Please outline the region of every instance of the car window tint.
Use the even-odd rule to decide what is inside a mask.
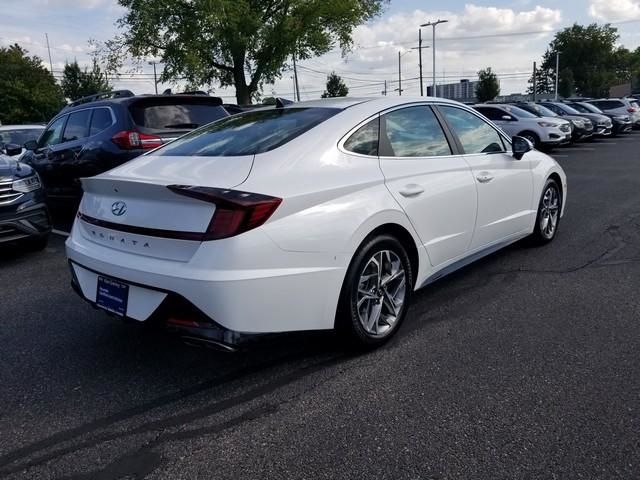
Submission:
[[[503,120],[502,116],[508,116],[508,114],[500,109],[489,107],[476,107],[475,109],[489,119],[495,121]]]
[[[111,126],[112,122],[111,112],[106,108],[97,108],[93,110],[93,115],[91,120],[90,131],[89,135],[91,136],[96,134],[102,131]]]
[[[502,108],[511,115],[517,118],[524,118],[533,119],[538,117],[534,114],[518,107],[509,105],[506,105]]]
[[[70,114],[64,131],[63,142],[66,142],[80,139],[86,137],[88,133],[88,125],[91,112],[90,108]]]
[[[387,147],[390,147],[391,152],[384,152],[385,155],[400,157],[421,157],[451,155],[451,149],[441,126],[430,107],[424,106],[416,106],[393,111],[383,116],[385,124]]]
[[[66,115],[59,118],[53,122],[45,132],[41,138],[38,146],[42,147],[54,145],[61,143],[62,139],[62,131],[67,118]]]
[[[505,148],[501,137],[496,130],[483,120],[475,115],[460,108],[445,106],[438,106],[458,137],[464,149],[466,154],[504,152]]]
[[[348,151],[364,155],[377,156],[378,154],[379,128],[379,116],[377,118],[367,123],[350,136],[344,144],[344,148]]]
[[[237,156],[258,154],[272,150],[290,141],[341,111],[334,108],[292,108],[278,108],[252,111],[227,117],[188,134],[155,151],[153,155],[168,156]]]
[[[206,125],[221,118],[228,116],[228,114],[224,108],[220,106],[193,103],[157,105],[140,102],[131,107],[132,115],[136,124],[142,127],[158,130],[193,129]]]

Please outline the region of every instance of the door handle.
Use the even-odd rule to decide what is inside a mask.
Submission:
[[[487,172],[482,172],[475,178],[481,183],[487,183],[494,179],[494,177]]]
[[[409,197],[416,196],[424,192],[424,188],[419,185],[415,184],[408,184],[403,187],[399,192],[402,196]]]

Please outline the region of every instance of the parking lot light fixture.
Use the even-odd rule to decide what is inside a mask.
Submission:
[[[449,20],[445,20],[439,19],[434,22],[428,22],[419,26],[422,27],[432,26],[432,33],[433,31],[432,40],[433,67],[433,85],[432,96],[437,96],[436,93],[436,41],[435,30],[437,25],[443,23],[447,23]]]

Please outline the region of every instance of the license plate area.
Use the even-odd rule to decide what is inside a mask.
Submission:
[[[96,305],[103,309],[120,316],[126,316],[129,291],[129,285],[107,277],[98,276],[96,298]]]

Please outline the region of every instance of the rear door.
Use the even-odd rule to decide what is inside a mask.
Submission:
[[[439,105],[438,109],[457,138],[464,153],[463,158],[471,168],[477,191],[478,210],[474,234],[470,249],[478,250],[526,230],[533,224],[536,212],[532,210],[533,180],[530,163],[526,155],[520,160],[516,160],[507,149],[507,144],[498,132],[486,121],[468,110],[448,105]]]
[[[431,107],[423,104],[396,109],[382,115],[380,125],[380,164],[388,189],[407,214],[427,251],[433,266],[437,267],[463,256],[467,251],[472,238],[477,206],[477,196],[474,180],[469,167],[462,157],[455,155],[455,146],[451,144]]]

